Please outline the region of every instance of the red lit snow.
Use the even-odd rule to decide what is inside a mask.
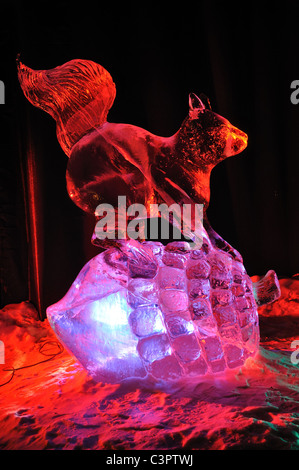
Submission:
[[[93,382],[67,351],[61,351],[47,320],[40,322],[32,305],[26,302],[6,306],[0,313],[0,339],[5,343],[5,364],[0,367],[0,383],[4,385],[0,389],[0,449],[26,450],[59,449],[121,449],[130,450],[157,449],[161,450],[184,449],[299,449],[299,366],[291,363],[291,342],[299,339],[299,279],[293,278],[280,281],[282,292],[281,298],[273,304],[260,308],[261,346],[257,356],[247,361],[246,366],[227,375],[167,393],[161,390],[153,392],[129,385],[109,385]]]

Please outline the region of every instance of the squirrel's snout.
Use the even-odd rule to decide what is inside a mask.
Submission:
[[[235,155],[239,153],[244,150],[247,146],[248,141],[248,137],[246,133],[233,126],[231,126],[229,133],[225,150],[224,155],[227,157]]]

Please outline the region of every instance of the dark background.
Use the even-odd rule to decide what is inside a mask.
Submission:
[[[0,204],[1,306],[30,299],[44,318],[46,306],[57,301],[64,295],[84,264],[99,251],[89,243],[95,222],[72,203],[66,191],[65,174],[67,159],[56,139],[55,122],[49,115],[31,105],[22,94],[17,79],[15,58],[21,52],[21,61],[33,69],[49,69],[75,58],[90,59],[103,65],[111,74],[116,84],[117,96],[108,118],[109,121],[135,124],[159,135],[168,136],[175,133],[188,112],[188,95],[191,91],[208,95],[214,111],[224,116],[249,135],[249,144],[244,152],[223,162],[213,170],[211,181],[211,199],[208,215],[214,229],[226,240],[241,252],[248,275],[265,274],[268,269],[275,269],[279,277],[291,276],[298,272],[298,211],[299,107],[290,103],[291,82],[299,78],[299,9],[296,1],[274,2],[173,2],[168,6],[164,4],[117,2],[41,2],[13,2],[1,3],[0,46],[1,67],[0,78],[5,83],[6,103],[0,106],[1,131],[0,150]]]

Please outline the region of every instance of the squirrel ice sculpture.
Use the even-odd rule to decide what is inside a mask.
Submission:
[[[270,270],[262,280],[253,284],[244,267],[241,255],[218,235],[210,226],[206,213],[210,197],[210,173],[215,165],[226,158],[242,151],[247,146],[247,135],[211,110],[207,98],[189,94],[189,114],[176,134],[170,137],[160,137],[133,125],[109,123],[106,117],[115,97],[115,86],[110,75],[102,66],[87,60],[73,60],[51,70],[34,71],[18,61],[18,76],[24,94],[32,104],[45,110],[56,120],[58,141],[69,158],[66,177],[68,193],[74,202],[85,211],[93,214],[100,203],[105,202],[117,208],[118,195],[126,196],[127,207],[136,202],[142,204],[148,209],[150,204],[204,204],[203,244],[200,249],[192,250],[186,241],[171,242],[165,246],[158,242],[129,240],[103,243],[94,236],[93,242],[104,247],[104,251],[88,262],[81,271],[64,298],[47,309],[47,316],[58,337],[95,379],[112,383],[132,378],[174,381],[195,378],[242,366],[247,358],[256,354],[259,345],[258,306],[276,300],[280,294],[278,281],[275,272]]]

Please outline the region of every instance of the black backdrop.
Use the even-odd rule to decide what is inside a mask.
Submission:
[[[25,64],[34,69],[48,69],[75,58],[95,60],[109,70],[116,84],[117,96],[108,118],[111,122],[125,122],[141,126],[154,133],[167,136],[176,132],[188,111],[188,92],[203,93],[209,96],[213,109],[249,135],[249,146],[242,154],[226,160],[213,170],[211,182],[211,200],[208,214],[213,227],[225,239],[240,251],[249,275],[262,274],[274,268],[280,277],[294,275],[298,270],[298,205],[299,107],[290,102],[291,82],[299,78],[299,52],[298,1],[280,2],[226,2],[204,1],[165,4],[117,2],[13,2],[1,3],[0,49],[1,63],[0,78],[5,84],[5,104],[0,106],[1,129],[0,156],[1,187],[0,192],[1,214],[1,306],[30,299],[44,318],[47,306],[63,296],[85,262],[99,251],[89,243],[95,223],[70,201],[66,191],[65,174],[67,160],[56,139],[54,120],[48,115],[29,104],[22,94],[17,81],[15,60],[18,53]]]

